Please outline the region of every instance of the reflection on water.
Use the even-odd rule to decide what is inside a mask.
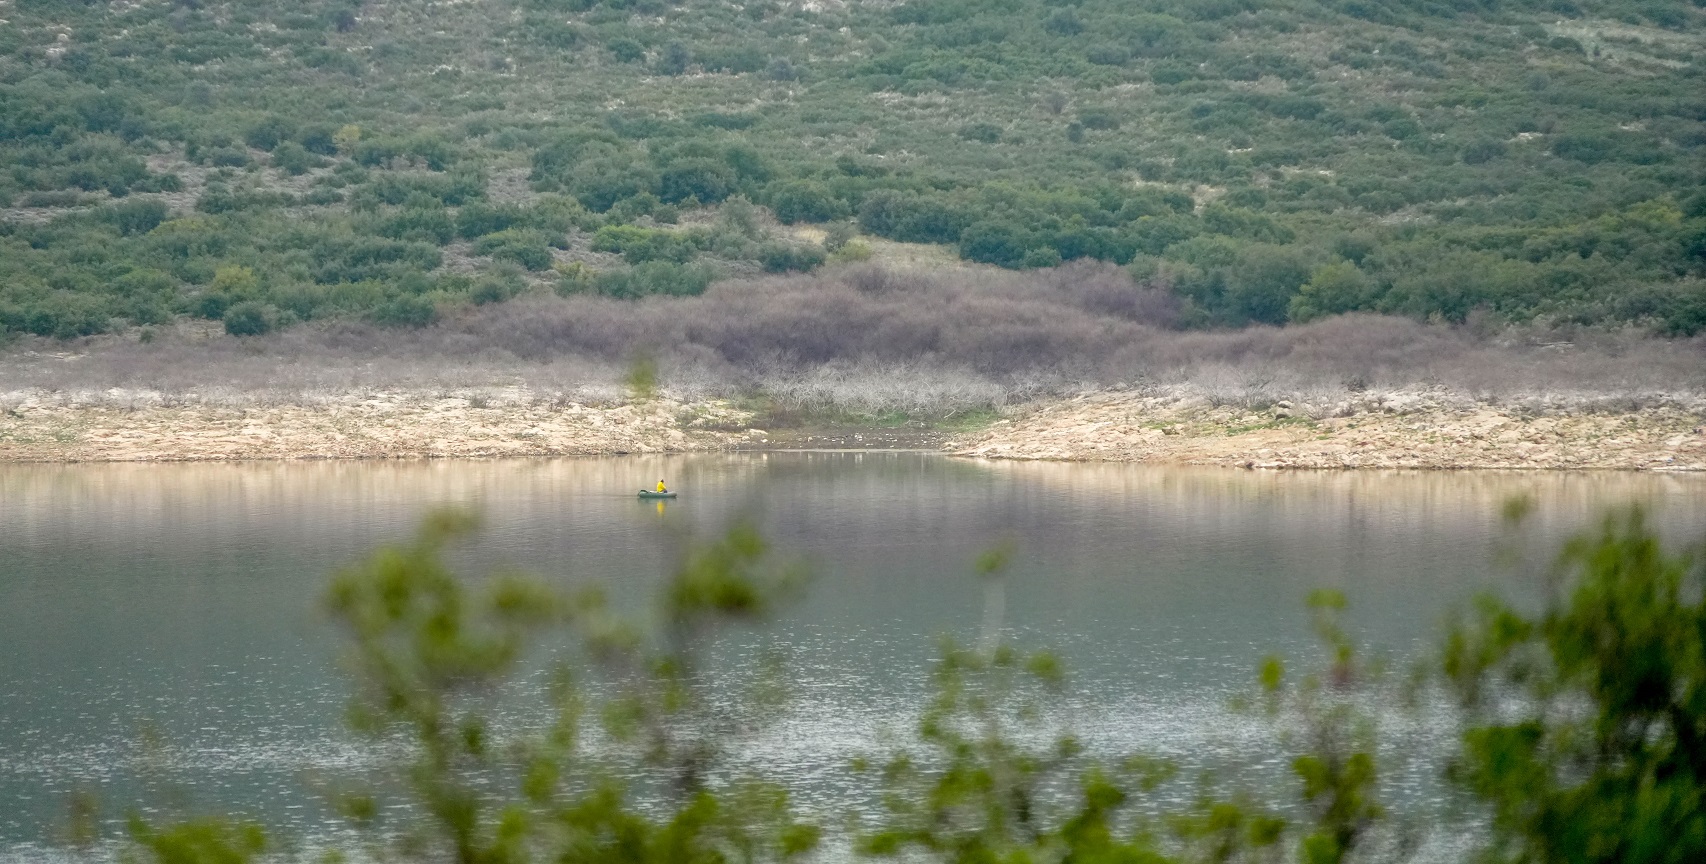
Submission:
[[[1351,620],[1361,638],[1404,654],[1432,636],[1445,609],[1485,587],[1532,595],[1532,578],[1491,568],[1503,500],[1524,493],[1542,503],[1530,542],[1538,550],[1590,522],[1602,505],[1645,501],[1674,535],[1706,523],[1706,477],[1599,473],[1272,473],[1142,466],[970,462],[914,453],[749,454],[530,461],[174,465],[0,466],[0,803],[0,858],[22,858],[51,837],[72,787],[96,790],[115,818],[135,803],[187,794],[195,802],[230,802],[304,837],[325,836],[327,816],[308,789],[316,777],[362,768],[366,755],[338,731],[342,698],[334,637],[314,609],[328,571],[378,543],[408,535],[425,509],[446,502],[481,506],[489,528],[457,561],[473,570],[515,564],[567,581],[602,579],[636,611],[687,535],[713,533],[741,513],[754,516],[780,547],[817,563],[811,591],[776,628],[800,680],[792,710],[736,760],[789,780],[807,804],[829,810],[860,806],[845,790],[848,760],[881,751],[915,709],[937,634],[972,632],[981,609],[969,564],[981,549],[1010,537],[1020,550],[1008,584],[1007,621],[1020,639],[1059,648],[1074,671],[1073,727],[1108,752],[1157,751],[1196,766],[1264,745],[1260,725],[1225,709],[1265,652],[1308,653],[1301,600],[1311,587],[1342,587],[1353,601]],[[1413,765],[1393,779],[1397,793],[1429,797],[1434,764]],[[635,501],[634,491],[663,477],[683,495],[675,502]]]

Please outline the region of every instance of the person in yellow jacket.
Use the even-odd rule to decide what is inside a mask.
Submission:
[[[660,479],[657,484],[655,492],[659,493],[665,493],[668,491],[664,481]]]

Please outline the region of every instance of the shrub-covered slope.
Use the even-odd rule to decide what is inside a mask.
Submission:
[[[69,338],[186,314],[221,319],[239,336],[306,319],[358,315],[395,326],[423,326],[457,305],[500,302],[522,291],[695,294],[716,276],[804,269],[869,252],[851,233],[950,246],[964,259],[1018,269],[1086,257],[1115,261],[1184,298],[1180,327],[1292,322],[1358,309],[1429,318],[1633,322],[1670,334],[1706,329],[1706,10],[1688,1],[1352,0],[932,0],[804,3],[629,0],[428,0],[267,2],[10,0],[0,13],[0,283],[0,328]],[[830,223],[825,247],[769,225],[752,201],[784,223]]]

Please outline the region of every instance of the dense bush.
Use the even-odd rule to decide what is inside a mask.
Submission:
[[[538,231],[519,229],[506,229],[481,236],[475,243],[474,248],[478,254],[489,256],[498,261],[506,261],[518,264],[529,270],[537,271],[548,269],[553,260],[546,235]]]
[[[698,254],[702,240],[700,236],[669,230],[640,228],[632,226],[605,226],[594,235],[590,248],[595,251],[620,253],[631,264],[639,264],[651,261],[666,261],[681,264],[692,260]]]
[[[778,220],[786,224],[827,222],[846,217],[849,212],[845,203],[821,183],[807,180],[796,180],[779,184],[768,193],[768,202]]]
[[[264,334],[273,329],[273,320],[271,312],[261,303],[251,300],[245,300],[232,305],[224,311],[222,316],[224,329],[229,334],[235,336],[251,336]]]
[[[966,228],[961,237],[958,249],[961,256],[969,260],[1011,268],[1017,268],[1022,264],[1033,241],[1031,234],[1018,224],[1005,222],[981,222]]]
[[[823,264],[827,256],[822,246],[779,242],[767,244],[759,249],[758,258],[767,272],[776,273],[795,271],[810,271]]]
[[[631,299],[653,295],[676,296],[692,296],[702,294],[714,278],[714,272],[702,265],[691,265],[662,261],[648,261],[626,269],[608,271],[597,276],[594,282],[595,289],[601,294],[620,299]]]
[[[299,176],[313,169],[321,167],[325,164],[325,160],[295,141],[286,141],[273,148],[270,161],[273,166],[292,176]]]
[[[374,308],[369,315],[370,320],[383,326],[402,327],[423,327],[435,322],[438,317],[437,307],[430,297],[415,295],[406,295],[393,298]],[[474,298],[477,303],[480,296],[476,294]]]
[[[134,236],[149,233],[166,220],[169,212],[167,207],[163,202],[156,200],[128,200],[107,209],[107,218],[122,236]]]

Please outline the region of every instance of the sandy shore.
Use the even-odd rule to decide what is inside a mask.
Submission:
[[[1306,406],[1284,401],[1262,409],[1213,405],[1199,398],[1102,392],[1044,405],[948,443],[948,450],[958,455],[1002,459],[1092,460],[1234,466],[1252,468],[1317,468],[1706,470],[1706,413],[1694,406],[1651,407],[1624,411],[1482,404],[1424,391],[1400,391],[1329,406]]]
[[[937,447],[960,456],[1003,459],[1145,462],[1268,468],[1329,468],[1706,470],[1706,412],[1697,406],[1674,405],[1626,410],[1555,409],[1475,403],[1420,391],[1390,393],[1330,406],[1294,405],[1286,400],[1261,409],[1217,405],[1192,396],[1103,392],[1016,409],[990,426],[943,441],[941,433],[843,430],[828,435],[798,430],[767,432],[753,427],[758,419],[726,402],[657,401],[604,406],[535,398],[520,390],[505,396],[465,398],[403,393],[362,394],[298,404],[236,406],[160,399],[79,401],[45,395],[0,407],[0,462],[144,461],[559,456],[681,452],[776,447]]]

